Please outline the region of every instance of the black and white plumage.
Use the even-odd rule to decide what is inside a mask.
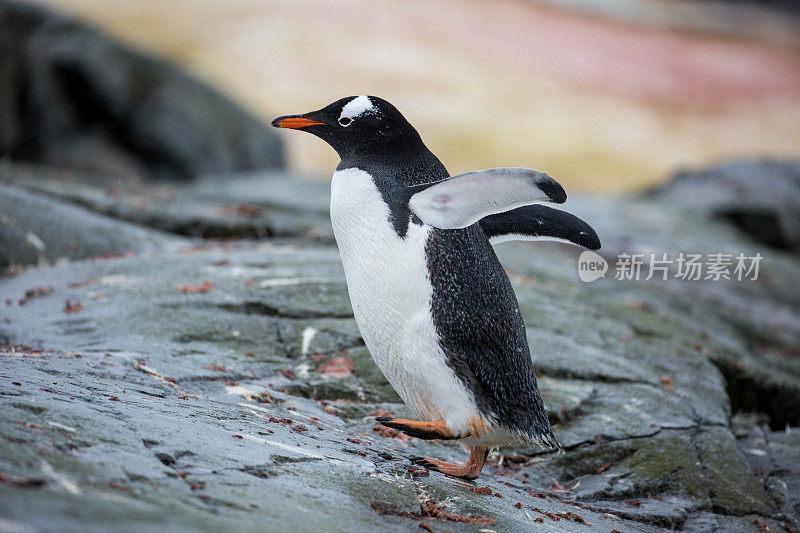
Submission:
[[[342,157],[332,180],[331,219],[341,255],[355,317],[366,344],[379,368],[407,405],[423,421],[443,421],[446,430],[470,449],[489,447],[516,440],[536,442],[546,447],[557,446],[537,386],[523,320],[510,282],[489,241],[513,238],[556,238],[595,249],[599,247],[597,236],[583,220],[564,212],[530,203],[542,201],[561,203],[567,199],[563,188],[546,174],[526,168],[492,169],[451,176],[436,156],[429,151],[414,128],[391,104],[374,96],[347,97],[315,112],[276,118],[272,125],[308,131],[328,142]]]

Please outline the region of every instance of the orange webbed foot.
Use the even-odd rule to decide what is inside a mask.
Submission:
[[[437,439],[446,440],[450,440],[460,438],[451,433],[443,420],[430,422],[416,421],[384,416],[374,419],[383,425],[400,431],[410,436],[426,440],[433,440]]]
[[[478,478],[484,464],[489,451],[484,447],[476,447],[471,450],[470,458],[465,465],[459,465],[446,462],[438,459],[417,457],[412,459],[413,463],[431,470],[437,471],[449,476],[463,479],[472,480]]]

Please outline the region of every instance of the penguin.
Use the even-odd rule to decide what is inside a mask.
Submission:
[[[413,458],[412,462],[453,477],[477,479],[490,448],[506,444],[534,443],[545,449],[561,449],[554,436],[538,389],[524,323],[513,288],[491,245],[513,239],[529,240],[556,239],[597,250],[601,245],[596,233],[586,222],[566,212],[538,204],[566,202],[566,191],[546,173],[524,168],[497,168],[451,176],[437,157],[428,149],[417,131],[393,105],[378,97],[364,95],[346,97],[314,112],[277,117],[271,125],[308,132],[327,142],[341,157],[331,181],[330,218],[343,265],[354,316],[368,350],[382,373],[419,420],[379,417],[375,421],[413,437],[459,441],[470,456],[463,466],[432,458]]]

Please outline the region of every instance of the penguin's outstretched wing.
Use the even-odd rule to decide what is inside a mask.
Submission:
[[[409,197],[408,202],[411,211],[425,223],[441,229],[459,229],[469,226],[485,217],[542,201],[560,203],[566,202],[566,193],[560,184],[546,174],[532,169],[508,167],[469,172],[448,178],[441,181],[413,186],[405,188],[404,193]]]
[[[593,250],[599,249],[601,245],[598,235],[590,225],[578,217],[567,212],[542,205],[528,205],[504,212],[487,216],[478,222],[492,244],[513,240],[553,240],[569,242]]]

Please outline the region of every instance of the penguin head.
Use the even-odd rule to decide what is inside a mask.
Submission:
[[[389,150],[396,153],[404,149],[415,148],[422,144],[419,135],[413,127],[393,105],[383,99],[373,96],[362,95],[343,98],[321,109],[298,115],[285,115],[272,120],[272,126],[281,128],[300,129],[321,138],[334,148],[342,159],[359,155],[378,155],[382,151]]]

